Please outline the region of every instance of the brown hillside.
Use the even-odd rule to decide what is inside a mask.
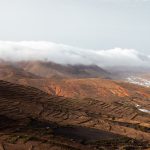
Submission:
[[[4,81],[0,81],[0,116],[1,120],[0,127],[0,141],[3,141],[1,146],[7,149],[13,148],[15,146],[24,146],[36,147],[36,144],[40,144],[41,147],[47,146],[50,148],[55,146],[59,149],[61,147],[65,149],[69,147],[69,149],[73,148],[78,149],[85,149],[90,147],[90,149],[94,149],[94,146],[99,147],[115,148],[116,147],[131,147],[135,148],[142,147],[149,148],[148,143],[144,143],[144,141],[150,142],[149,139],[150,139],[149,128],[150,117],[148,113],[143,113],[136,108],[130,100],[123,98],[121,98],[116,101],[110,102],[106,102],[98,100],[90,99],[70,99],[62,97],[55,96],[51,96],[35,88],[13,84]],[[74,139],[76,142],[69,142],[69,139]],[[26,145],[22,143],[22,139],[26,141]],[[62,137],[60,141],[57,137],[58,135]],[[70,131],[71,135],[66,133]],[[40,143],[44,140],[44,144]],[[135,138],[139,140],[141,141],[136,141]],[[149,102],[146,103],[149,105]],[[114,141],[117,140],[117,143]],[[14,143],[18,143],[17,145]]]
[[[37,75],[43,77],[48,77],[46,78],[55,77],[63,77],[67,78],[71,77],[76,78],[83,78],[100,77],[105,77],[103,78],[110,77],[111,75],[111,74],[103,69],[97,66],[93,65],[85,66],[87,65],[64,65],[58,64],[51,62],[50,62],[32,61],[30,62],[22,62],[16,63],[16,66],[22,68],[26,71]]]
[[[11,64],[7,63],[3,63],[5,62],[1,63],[0,64],[0,79],[8,80],[12,80],[12,81],[19,78],[38,78],[37,76],[33,74],[23,70],[23,69],[17,67]]]

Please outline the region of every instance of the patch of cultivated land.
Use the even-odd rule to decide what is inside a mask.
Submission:
[[[149,97],[150,92],[149,89],[135,87],[131,83],[131,85],[124,83],[118,83],[120,86],[128,88],[129,92],[132,96],[114,96],[113,100],[105,101],[104,99],[80,98],[68,98],[54,94],[55,95],[50,95],[41,90],[29,86],[25,86],[4,81],[0,81],[0,144],[0,148],[5,150],[36,149],[40,149],[44,150],[51,149],[88,149],[137,149],[146,149],[150,148],[150,113],[141,112],[136,106],[136,104],[144,106],[148,109],[150,104]],[[135,89],[137,92],[133,92]]]

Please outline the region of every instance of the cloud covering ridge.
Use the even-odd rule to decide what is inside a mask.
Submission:
[[[149,66],[150,64],[150,55],[147,55],[138,51],[134,49],[127,49],[117,48],[105,50],[83,49],[71,46],[45,41],[21,41],[17,42],[13,41],[0,41],[0,59],[4,60],[15,61],[39,60],[43,61],[48,60],[46,61],[51,61],[62,64],[82,64],[86,65],[93,64],[101,66],[116,66],[120,65],[133,66]]]

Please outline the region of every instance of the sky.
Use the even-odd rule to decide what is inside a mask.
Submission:
[[[70,52],[76,53],[72,50],[80,51],[78,50],[81,49],[87,53],[89,52],[88,56],[84,56],[89,59],[90,50],[92,50],[97,56],[97,52],[103,52],[107,53],[113,50],[119,49],[118,51],[122,53],[126,50],[132,53],[135,52],[145,61],[149,59],[150,51],[150,0],[0,0],[0,39],[1,43],[0,47],[6,46],[6,42],[8,44],[9,50],[5,49],[5,58],[11,57],[10,53],[14,53],[14,49],[19,49],[20,51],[26,47],[29,49],[33,49],[31,42],[34,43],[34,50],[36,47],[39,51],[45,48],[38,49],[37,47],[41,42],[43,47],[46,47],[42,43],[46,43],[57,45],[57,46],[64,45],[63,50],[65,46],[70,47]],[[0,58],[4,58],[4,49],[0,49]],[[19,42],[23,41],[28,45],[21,46]],[[65,61],[66,63],[69,58],[68,54]],[[49,51],[51,51],[52,47],[49,47]],[[42,56],[44,60],[47,56]],[[147,59],[145,60],[143,59],[143,55]],[[108,64],[108,60],[106,59],[106,64]],[[94,58],[88,62],[93,61]],[[93,63],[97,63],[97,61]]]

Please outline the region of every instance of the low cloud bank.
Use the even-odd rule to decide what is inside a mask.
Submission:
[[[48,61],[52,61],[56,63],[65,64],[82,64],[86,65],[93,64],[101,66],[116,66],[120,65],[133,66],[149,66],[150,64],[150,55],[147,55],[138,51],[134,49],[125,49],[117,48],[105,50],[104,50],[82,49],[66,45],[53,43],[54,42],[38,41],[23,41],[19,42],[5,41],[0,41],[0,59],[8,61],[22,61],[35,60]]]

